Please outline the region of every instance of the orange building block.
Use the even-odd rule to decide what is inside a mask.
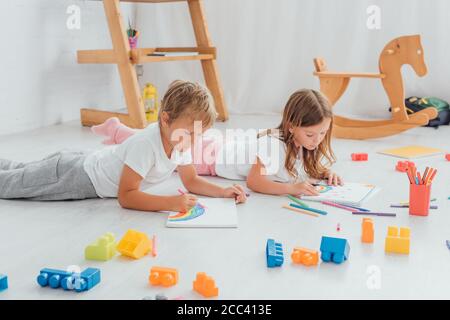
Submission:
[[[319,260],[319,256],[318,251],[316,251],[304,248],[294,248],[292,254],[291,253],[291,258],[294,263],[301,264],[308,266],[317,265]]]
[[[177,270],[172,268],[158,267],[152,267],[150,270],[149,283],[155,286],[161,285],[165,287],[173,286],[174,285],[178,283],[178,272]]]
[[[218,289],[215,285],[215,281],[212,277],[208,276],[203,272],[198,272],[197,275],[196,279],[193,283],[193,290],[197,292],[205,297],[213,297],[218,296]]]
[[[374,227],[373,220],[370,218],[363,218],[362,221],[362,234],[361,241],[364,243],[373,243],[374,241]]]
[[[145,233],[129,229],[117,246],[117,250],[123,255],[136,259],[141,258],[147,254],[151,251],[151,242]]]

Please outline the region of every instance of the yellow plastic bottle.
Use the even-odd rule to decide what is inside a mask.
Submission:
[[[156,122],[158,119],[158,95],[156,87],[150,83],[147,83],[144,88],[143,90],[142,97],[145,109],[146,116],[147,122]]]

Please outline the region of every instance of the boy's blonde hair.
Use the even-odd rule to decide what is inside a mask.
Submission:
[[[180,118],[187,117],[194,121],[202,121],[202,128],[210,127],[214,124],[217,114],[212,97],[208,89],[200,84],[188,81],[178,80],[172,82],[164,96],[161,104],[160,113],[165,112],[169,115],[169,124],[175,120]]]

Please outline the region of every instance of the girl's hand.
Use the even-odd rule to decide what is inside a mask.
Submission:
[[[173,206],[172,211],[179,212],[186,212],[196,205],[197,203],[197,198],[195,195],[189,194],[182,194],[184,195],[174,196],[173,199]]]
[[[327,181],[328,185],[332,185],[334,186],[341,185],[341,187],[344,183],[342,178],[335,173],[333,172],[329,172],[325,177],[325,178]]]
[[[290,186],[289,194],[293,195],[294,196],[305,195],[312,196],[319,195],[318,191],[316,189],[310,182],[306,181],[305,182],[292,184]]]
[[[223,193],[223,197],[226,198],[235,198],[237,204],[238,203],[242,203],[246,202],[247,199],[245,191],[242,186],[235,184],[231,187],[225,188]]]

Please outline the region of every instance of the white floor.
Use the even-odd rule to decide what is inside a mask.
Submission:
[[[9,289],[0,293],[0,299],[141,299],[161,292],[170,297],[181,296],[190,299],[200,299],[191,289],[196,272],[203,271],[214,277],[219,288],[221,299],[315,299],[354,298],[358,299],[425,298],[450,298],[450,253],[444,242],[450,238],[450,163],[442,155],[417,160],[416,164],[422,171],[427,164],[438,169],[438,174],[433,185],[432,196],[437,198],[438,210],[432,210],[428,217],[410,217],[406,209],[396,209],[397,218],[375,217],[375,244],[363,245],[360,241],[361,217],[352,216],[349,212],[327,207],[328,215],[315,218],[280,209],[286,198],[252,193],[247,204],[238,206],[239,229],[204,230],[172,229],[165,228],[166,215],[159,213],[146,213],[121,209],[116,200],[90,200],[75,202],[56,202],[50,203],[0,200],[0,272],[9,275]],[[367,141],[334,140],[333,147],[338,159],[335,170],[343,175],[346,181],[374,183],[383,189],[364,206],[376,210],[391,211],[388,204],[408,200],[408,185],[405,175],[393,170],[397,159],[377,154],[379,149],[415,144],[434,146],[450,152],[450,126],[438,129],[420,128],[392,137]],[[21,134],[0,137],[0,157],[23,161],[37,159],[63,148],[99,148],[101,140],[77,122],[73,122]],[[136,261],[117,256],[112,261],[99,263],[84,260],[84,247],[103,233],[110,231],[121,237],[130,227],[158,237],[159,249],[157,258],[148,256]],[[40,269],[46,267],[64,269],[71,265],[100,267],[103,281],[91,291],[81,294],[39,287],[35,279]],[[318,250],[322,235],[345,237],[349,240],[351,248],[349,260],[341,265],[321,263],[317,268],[292,265],[289,255],[295,245]],[[384,239],[388,225],[409,226],[412,233],[411,252],[410,256],[384,254]],[[151,287],[148,283],[149,268],[155,264],[179,269],[179,285],[166,289]],[[216,124],[220,128],[265,128],[277,125],[280,118],[273,116],[233,116],[229,122]],[[281,268],[267,269],[265,261],[265,242],[269,236],[284,244],[285,263]],[[369,161],[359,163],[350,161],[351,152],[369,152]],[[175,175],[167,185],[167,190],[173,190],[179,183]],[[230,183],[220,179],[211,179],[222,184]],[[341,232],[336,231],[337,222],[341,224]]]

